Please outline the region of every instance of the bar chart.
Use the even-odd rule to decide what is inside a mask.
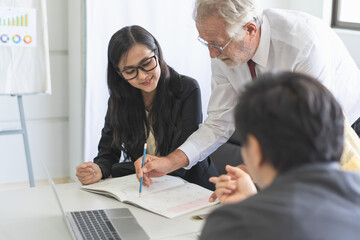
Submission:
[[[35,47],[37,42],[36,38],[37,28],[36,13],[36,9],[32,8],[26,8],[4,7],[0,7],[0,46],[25,47]]]
[[[22,16],[9,17],[5,18],[3,17],[2,19],[0,16],[0,26],[15,26],[24,27],[28,27],[28,18],[29,18],[28,14],[26,14]]]

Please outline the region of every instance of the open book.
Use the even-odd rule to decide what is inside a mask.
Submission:
[[[154,183],[148,188],[143,186],[142,189],[141,197],[139,197],[139,182],[134,174],[123,177],[115,178],[109,178],[93,184],[87,185],[83,185],[80,189],[100,194],[111,196],[122,202],[129,203],[153,212],[168,218],[172,218],[203,208],[216,204],[218,203],[209,203],[208,199],[212,193],[212,191],[195,184],[190,183],[178,177],[166,175],[159,178],[152,178]]]

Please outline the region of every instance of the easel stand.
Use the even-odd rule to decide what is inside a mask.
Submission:
[[[23,135],[23,139],[26,157],[28,172],[30,187],[35,187],[34,177],[33,173],[31,160],[29,147],[28,138],[25,120],[22,97],[21,95],[17,95],[19,111],[20,115],[21,125],[21,129],[7,130],[0,131],[0,136],[3,135],[21,134]]]

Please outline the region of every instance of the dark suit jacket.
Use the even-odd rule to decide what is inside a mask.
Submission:
[[[313,240],[360,240],[360,174],[351,173],[340,170],[338,164],[334,163],[310,164],[277,176],[271,185],[257,194],[241,202],[223,206],[211,213],[206,222],[200,239],[204,240],[221,239],[235,239],[258,240],[266,239],[283,240]]]
[[[201,94],[197,81],[189,77],[179,74],[170,68],[170,77],[175,79],[171,87],[176,91],[180,101],[178,108],[175,112],[180,112],[181,120],[181,134],[177,141],[173,140],[170,144],[170,149],[174,150],[182,144],[192,133],[198,129],[199,125],[202,121]],[[129,159],[129,162],[118,163],[122,152],[118,149],[111,147],[113,131],[110,122],[109,109],[105,118],[105,125],[102,131],[102,135],[98,147],[99,151],[97,157],[95,157],[94,162],[98,164],[102,170],[103,178],[108,178],[110,174],[114,177],[124,176],[135,173],[134,165],[133,163],[137,159]],[[190,182],[200,185],[209,189],[214,189],[214,185],[208,181],[208,178],[212,176],[218,176],[218,171],[209,157],[194,166],[189,171],[182,168],[170,173],[170,175],[179,176]]]

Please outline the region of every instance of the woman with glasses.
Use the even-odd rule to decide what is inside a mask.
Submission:
[[[165,63],[160,46],[156,39],[144,28],[135,25],[122,28],[111,37],[108,48],[108,60],[107,79],[110,95],[105,122],[98,148],[99,151],[93,162],[87,162],[78,166],[76,175],[82,184],[90,184],[109,177],[117,177],[135,173],[134,163],[143,153],[144,143],[147,143],[147,154],[162,156],[169,154],[178,147],[197,129],[202,120],[201,97],[198,84],[194,79],[179,74]],[[189,170],[179,169],[169,174],[181,177],[186,180],[210,189],[214,189],[214,185],[208,181],[209,177],[218,175],[218,171],[209,158],[194,166]],[[122,152],[124,161],[119,161]]]

